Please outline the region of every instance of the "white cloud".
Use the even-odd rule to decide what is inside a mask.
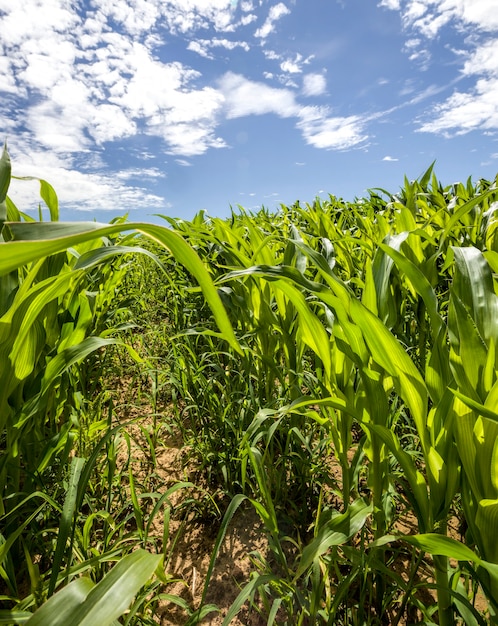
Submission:
[[[225,112],[228,119],[251,115],[274,114],[283,118],[297,118],[296,127],[301,131],[306,143],[321,149],[335,149],[342,150],[349,149],[366,141],[368,137],[363,131],[367,120],[358,116],[343,117],[330,115],[329,107],[319,107],[303,106],[298,103],[294,93],[287,89],[270,87],[263,83],[252,81],[240,75],[228,71],[219,82],[219,86],[225,97]]]
[[[295,81],[290,78],[288,74],[281,74],[276,76],[277,80],[283,85],[290,88],[298,89],[298,85]]]
[[[467,77],[476,76],[482,76],[476,80],[475,85],[466,92],[456,91],[444,102],[434,107],[430,114],[431,119],[423,123],[420,128],[421,131],[439,133],[447,135],[459,135],[475,130],[481,130],[494,131],[498,130],[498,39],[492,39],[468,53],[461,73]]]
[[[498,130],[498,76],[491,79],[478,79],[474,90],[468,93],[456,92],[443,103],[436,106],[433,111],[433,120],[421,124],[420,131],[425,132],[441,133],[447,135],[461,135],[473,130]]]
[[[169,153],[185,156],[193,156],[202,154],[210,148],[222,148],[227,146],[224,140],[215,136],[209,124],[205,125],[201,123],[194,124],[190,123],[178,123],[174,125],[169,125],[166,119],[160,119],[159,128],[151,126],[152,134],[155,134],[162,129],[162,134],[164,138],[170,145]]]
[[[498,38],[487,42],[477,48],[466,60],[463,68],[463,72],[466,76],[476,74],[498,75]]]
[[[271,7],[267,18],[263,25],[255,31],[255,36],[262,39],[266,39],[275,29],[275,22],[280,19],[284,16],[290,14],[290,10],[286,6],[284,3],[281,2]]]
[[[124,2],[121,0],[109,0],[102,3],[100,9],[107,16],[122,26],[130,35],[140,35],[148,32],[155,26],[157,21],[160,16],[160,6],[158,2],[147,0],[128,0]]]
[[[400,160],[397,158],[392,157],[388,155],[384,156],[386,157],[383,157],[382,161],[389,162],[396,162]]]
[[[399,10],[400,8],[400,0],[381,0],[381,1],[378,6],[385,7],[392,10]]]
[[[233,28],[234,7],[231,0],[183,0],[179,2],[175,0],[139,0],[147,4],[151,2],[158,8],[168,30],[173,33],[186,33],[211,26],[217,31],[230,32]],[[129,4],[129,0],[114,0],[125,5]]]
[[[250,45],[244,41],[233,41],[226,39],[215,38],[210,40],[203,39],[199,39],[189,42],[187,48],[192,51],[193,51],[206,58],[213,59],[216,57],[210,51],[210,49],[217,48],[223,48],[227,50],[232,50],[236,48],[241,48],[247,52],[250,50]]]
[[[78,60],[71,34],[51,33],[40,46],[40,54],[22,54],[24,48],[31,42],[29,33],[25,33],[25,42],[18,47],[25,65],[19,75],[27,89],[38,91],[43,98],[39,104],[25,106],[25,123],[43,146],[62,152],[75,152],[89,149],[93,139],[98,145],[137,133],[137,123],[143,121],[148,134],[155,134],[171,142],[170,151],[184,155],[199,154],[211,147],[218,147],[225,144],[212,135],[222,97],[212,88],[193,89],[190,83],[199,77],[198,73],[178,63],[161,63],[145,45],[119,33],[107,33],[104,28],[96,42],[88,39],[86,51],[80,53],[85,62]],[[58,61],[57,50],[63,50],[63,61]],[[222,46],[231,44],[226,39],[215,42]],[[98,20],[91,25],[94,33],[100,24]],[[189,123],[192,127],[185,133],[184,123]],[[183,125],[176,130],[170,126],[176,123]]]
[[[147,178],[152,180],[160,178],[165,178],[167,175],[156,167],[150,168],[130,168],[116,172],[112,175],[122,180],[137,179],[143,179]]]
[[[314,57],[314,55],[310,55],[309,57],[305,58],[298,52],[293,58],[288,58],[283,61],[280,65],[281,70],[288,73],[301,73],[303,70],[303,65],[308,65]],[[275,55],[271,58],[283,58],[279,55]]]
[[[379,5],[394,10],[400,10],[406,27],[410,27],[420,31],[424,35],[430,37],[436,36],[443,26],[453,21],[460,25],[475,26],[482,31],[492,32],[498,28],[498,11],[494,0],[382,0]]]
[[[44,0],[42,7],[40,2],[31,0],[15,3],[5,0],[0,0],[0,10],[4,13],[0,22],[0,41],[4,47],[8,48],[26,43],[26,34],[29,32],[31,41],[36,41],[42,44],[49,39],[52,33],[62,33],[74,29],[82,21],[72,9],[72,3],[68,0]],[[36,44],[32,46],[32,52],[37,49]]]
[[[326,80],[324,74],[312,73],[304,76],[303,79],[303,95],[308,96],[316,96],[324,94],[326,90]]]
[[[302,72],[302,69],[297,61],[286,60],[280,64],[280,67],[283,72],[292,73],[298,73]]]
[[[0,75],[2,83],[2,92],[14,94],[18,91],[18,86],[14,74],[11,70],[11,63],[9,59],[5,57],[0,56]]]
[[[424,45],[420,38],[411,38],[406,41],[403,50],[407,54],[410,61],[419,63],[422,69],[427,69],[430,59],[430,53],[428,49]]]
[[[197,71],[179,62],[161,61],[158,55],[159,46],[167,46],[175,33],[188,34],[189,49],[210,59],[217,51],[250,50],[249,43],[226,34],[256,21],[263,4],[247,0],[238,3],[228,0],[102,0],[82,5],[71,0],[0,0],[0,126],[16,143],[16,174],[38,174],[53,182],[67,206],[121,209],[126,210],[132,206],[161,206],[161,199],[140,187],[140,179],[156,181],[163,175],[155,168],[129,168],[115,174],[106,173],[107,144],[142,134],[163,140],[162,151],[180,157],[175,161],[184,167],[191,164],[185,157],[203,154],[209,149],[226,147],[226,142],[216,134],[220,121],[248,115],[270,114],[293,120],[306,142],[319,148],[345,149],[365,140],[360,117],[334,117],[327,108],[313,109],[301,106],[293,89],[266,85],[229,72],[212,85]],[[304,58],[300,53],[288,58],[273,51],[262,50],[267,58],[278,62],[283,74],[273,76],[288,87],[297,87],[289,75],[300,74],[313,57]],[[282,1],[270,7],[266,20],[260,19],[256,37],[264,41],[275,28],[277,22],[291,11]],[[320,96],[326,89],[325,76],[310,72],[303,77],[302,95]],[[219,36],[208,39],[197,37],[199,28],[216,30]],[[151,157],[142,149],[141,161]],[[77,170],[86,170],[84,177]]]
[[[240,21],[240,25],[245,26],[246,26],[253,22],[257,20],[257,16],[254,14],[249,14],[249,15],[241,17]]]
[[[299,114],[300,120],[296,126],[302,131],[305,141],[309,144],[317,148],[331,150],[345,150],[361,144],[365,143],[368,137],[364,132],[365,120],[359,116],[339,117],[329,117],[327,108],[319,107],[304,107]]]
[[[259,115],[273,113],[281,117],[288,117],[295,116],[299,109],[293,94],[290,90],[270,87],[263,83],[251,81],[240,75],[228,71],[220,80],[219,85],[224,96],[226,115],[229,119],[250,115]]]
[[[195,40],[188,43],[187,49],[198,54],[203,57],[211,60],[215,58],[213,54],[209,50],[209,46],[206,42],[206,40]]]
[[[492,132],[498,130],[498,8],[496,0],[400,0],[382,0],[380,5],[401,12],[404,26],[410,35],[405,44],[404,50],[411,60],[421,64],[421,69],[427,69],[430,59],[429,43],[438,36],[442,37],[443,26],[452,26],[463,34],[468,33],[459,49],[450,48],[461,65],[461,75],[469,79],[475,78],[475,82],[465,91],[455,91],[449,98],[433,107],[425,116],[425,120],[421,122],[419,131],[443,134],[447,136],[464,134],[474,130],[482,130]],[[421,101],[415,97],[410,103]],[[433,94],[438,92],[432,87]]]
[[[282,58],[281,55],[277,54],[278,53],[273,50],[265,49],[263,51],[264,56],[269,59],[274,60],[279,60]]]
[[[123,212],[135,208],[167,208],[167,203],[141,186],[140,181],[156,181],[164,175],[156,168],[130,169],[107,174],[106,153],[99,146],[140,133],[155,135],[164,139],[166,151],[185,156],[201,153],[212,147],[222,147],[226,144],[214,134],[223,97],[216,89],[196,85],[200,74],[178,63],[162,63],[153,52],[162,41],[158,33],[165,23],[173,24],[178,30],[211,23],[215,29],[230,30],[233,11],[229,0],[187,0],[181,3],[158,0],[104,0],[78,16],[73,0],[25,0],[21,3],[0,0],[0,127],[9,137],[16,175],[36,174],[52,182],[65,206],[83,210],[106,209]],[[37,186],[15,181],[10,192],[21,208],[38,206],[39,197]],[[234,45],[246,45],[220,38],[214,40],[214,46],[227,49]],[[143,151],[135,157],[143,161],[152,155]],[[119,32],[112,21],[120,23]]]
[[[112,173],[107,174],[83,173],[67,167],[68,158],[60,158],[56,155],[39,152],[33,152],[31,146],[29,154],[18,152],[19,143],[16,139],[16,145],[10,147],[15,176],[36,176],[49,181],[55,187],[61,204],[68,208],[81,211],[109,210],[116,214],[121,214],[138,209],[166,209],[169,205],[163,199],[140,186],[130,184],[129,180],[132,176],[138,179],[158,177],[162,175],[154,169],[127,171],[120,174]],[[13,179],[8,194],[21,211],[37,210],[40,201],[38,181],[26,181]]]

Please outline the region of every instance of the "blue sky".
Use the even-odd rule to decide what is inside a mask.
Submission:
[[[190,219],[203,208],[212,216],[227,216],[232,205],[254,210],[332,195],[351,201],[377,186],[396,193],[405,177],[416,178],[436,159],[436,173],[445,185],[468,177],[494,179],[498,170],[498,0],[58,0],[0,0],[0,133],[7,139],[16,176],[40,176],[53,184],[59,195],[62,219],[105,221],[128,212],[131,220],[155,220],[155,213]],[[21,209],[29,211],[37,208],[37,184],[13,180],[11,196]]]

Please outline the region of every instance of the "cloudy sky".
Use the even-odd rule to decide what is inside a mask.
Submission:
[[[334,195],[351,201],[377,186],[396,193],[405,177],[416,178],[436,159],[436,173],[445,185],[471,177],[493,179],[498,172],[498,0],[148,0],[0,0],[0,138],[8,141],[15,175],[44,177],[57,189],[64,219],[108,219],[129,212],[130,219],[150,219],[156,212],[190,219],[201,209],[222,217],[239,204],[250,210]],[[37,207],[37,184],[14,180],[10,195],[21,209],[29,211]]]

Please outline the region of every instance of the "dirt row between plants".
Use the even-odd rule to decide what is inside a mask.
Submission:
[[[196,487],[176,491],[170,499],[172,513],[169,528],[169,544],[165,552],[169,557],[165,571],[173,581],[164,588],[163,593],[180,598],[192,609],[197,609],[201,604],[207,574],[221,522],[221,515],[214,516],[214,508],[209,505],[210,488],[192,462],[180,435],[160,431],[156,450],[155,483],[161,493],[180,482],[192,482]],[[241,589],[249,582],[251,573],[256,571],[252,560],[258,552],[265,560],[271,556],[262,524],[252,505],[246,502],[239,507],[229,524],[217,556],[203,603],[216,605],[220,611],[211,613],[200,622],[205,625],[220,626]],[[126,427],[132,437],[133,470],[136,483],[145,482],[151,466],[149,460],[144,458],[143,439],[138,423],[142,428],[153,425],[150,410],[144,406],[127,413],[126,418],[135,417],[136,423]],[[165,600],[160,603],[157,613],[157,622],[163,626],[184,626],[188,618],[186,610],[173,602]],[[417,598],[428,607],[435,604],[435,591],[425,586],[433,583],[428,569],[422,567],[416,577],[420,586]],[[266,626],[266,619],[253,609],[244,606],[231,622],[231,626]],[[411,515],[401,515],[395,529],[402,534],[413,534],[417,532],[416,520]],[[407,582],[411,558],[400,556],[394,565],[394,570]],[[415,610],[396,622],[401,626],[419,623],[422,616]],[[162,538],[164,529],[161,516],[151,523],[151,536]],[[461,539],[458,520],[454,518],[449,523],[449,532],[454,538]],[[190,505],[191,509],[181,507],[184,500],[194,498],[199,502],[199,507]],[[487,606],[486,598],[479,596],[476,608],[484,611]],[[332,470],[339,477],[339,468],[331,460]],[[396,614],[398,606],[392,606],[388,612],[391,616]],[[128,453],[123,446],[122,462]]]

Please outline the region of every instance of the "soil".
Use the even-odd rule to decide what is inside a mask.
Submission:
[[[168,551],[171,555],[165,573],[175,581],[165,587],[164,592],[182,598],[192,610],[200,608],[207,574],[221,522],[221,515],[215,515],[206,495],[210,485],[203,484],[196,467],[189,459],[189,452],[178,433],[160,433],[156,456],[155,479],[156,491],[164,491],[181,481],[191,481],[198,489],[176,491],[170,499],[173,512],[182,512],[182,502],[189,498],[196,498],[200,504],[185,516],[173,514],[170,522]],[[205,625],[220,626],[240,590],[248,583],[255,568],[252,560],[258,553],[264,560],[271,555],[261,521],[251,504],[244,502],[235,513],[228,527],[217,556],[203,603],[216,605],[220,611],[211,613],[200,623]],[[149,408],[144,406],[127,412],[126,419],[135,418],[140,414],[141,419],[129,428],[133,441],[137,442],[132,449],[135,479],[138,485],[150,472],[150,464],[144,459],[140,440],[144,438],[139,430],[152,424]],[[156,614],[158,623],[164,626],[184,626],[188,618],[186,610],[172,602],[162,601]],[[430,558],[426,567],[421,567],[417,575],[422,588],[417,598],[427,607],[435,604],[435,591],[425,585],[431,583]],[[231,626],[266,626],[266,618],[259,614],[256,607],[250,609],[245,605],[231,622]],[[395,529],[404,535],[417,532],[417,521],[409,514],[401,515]],[[404,580],[408,580],[410,558],[400,554],[393,568]],[[401,626],[420,623],[420,613],[412,612],[396,622]],[[159,517],[151,524],[151,535],[160,539],[163,535],[163,524]],[[454,518],[449,523],[450,534],[460,540],[458,519]],[[485,598],[479,595],[476,607],[480,612],[488,608]],[[339,467],[331,460],[331,472],[339,475]],[[396,614],[397,606],[388,611],[390,618]],[[122,449],[123,461],[128,450]]]
[[[249,555],[254,552],[258,552],[265,557],[268,551],[267,543],[259,519],[252,506],[243,503],[231,520],[217,556],[205,600],[205,604],[213,604],[220,608],[220,614],[211,613],[202,623],[214,626],[221,625],[226,614],[244,584],[248,582],[250,573],[253,569]],[[182,581],[168,588],[168,593],[180,596],[187,601],[190,606],[196,608],[200,605],[210,561],[214,550],[219,528],[219,519],[202,520],[195,514],[188,517],[184,526],[179,520],[173,520],[170,527],[170,537],[174,537],[178,532],[178,538],[166,573]],[[164,476],[165,485],[174,483],[189,477],[182,468],[184,464],[185,451],[180,437],[171,437],[157,459],[157,464]],[[186,620],[185,612],[171,603],[160,606],[159,614],[161,626],[182,626]],[[247,609],[230,623],[236,625],[258,626],[266,623],[257,614],[249,615]],[[154,531],[162,534],[162,529],[159,524]],[[178,500],[184,495],[177,492]],[[194,469],[190,467],[190,473],[195,473]]]
[[[195,466],[189,459],[189,451],[179,433],[160,432],[156,452],[156,465],[154,471],[155,491],[162,493],[180,482],[191,482],[197,487],[177,490],[169,499],[173,512],[170,522],[168,551],[171,555],[164,573],[174,581],[165,587],[164,593],[182,598],[192,610],[198,609],[201,604],[207,573],[215,546],[221,521],[221,515],[209,501],[209,485],[205,485]],[[210,626],[220,626],[232,604],[254,570],[251,557],[257,553],[266,559],[269,551],[262,524],[252,505],[244,501],[233,516],[220,547],[211,576],[204,603],[216,605],[220,611],[210,613],[201,623]],[[152,431],[153,421],[150,407],[145,404],[138,407],[131,402],[123,402],[121,406],[126,407],[122,416],[124,421],[134,420],[127,428],[132,440],[133,473],[136,484],[145,484],[150,478],[151,466],[143,451],[146,447],[142,428]],[[184,626],[188,618],[186,610],[171,602],[160,602],[156,620],[163,626]],[[256,612],[244,606],[237,616],[229,623],[233,626],[264,626],[267,621]],[[162,539],[164,528],[162,518],[158,516],[151,524],[151,536]],[[199,507],[186,506],[185,510],[194,509],[185,518],[182,514],[182,502],[193,499],[199,500]],[[128,447],[123,444],[117,462],[124,465],[128,459]],[[123,400],[128,394],[125,381],[120,381],[119,397]]]

